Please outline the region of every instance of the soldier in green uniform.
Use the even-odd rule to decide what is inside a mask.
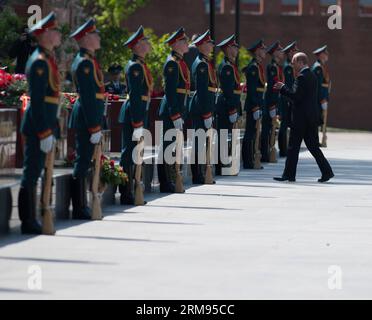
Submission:
[[[280,102],[279,107],[280,126],[278,139],[279,149],[279,153],[280,157],[286,157],[288,149],[288,129],[290,126],[290,122],[292,106],[292,102],[287,98],[281,95],[281,104]],[[286,57],[283,69],[285,84],[288,88],[292,88],[295,80],[294,71],[292,64],[292,59],[294,54],[298,52],[297,44],[296,40],[287,46],[282,50]]]
[[[316,55],[317,61],[312,65],[312,70],[317,77],[318,81],[318,102],[321,118],[319,119],[320,125],[323,124],[324,119],[323,117],[324,111],[328,110],[329,96],[330,88],[331,84],[329,72],[327,63],[329,58],[329,53],[326,45],[322,47],[315,50],[312,54]]]
[[[168,57],[163,69],[164,85],[165,94],[160,105],[159,114],[160,118],[163,122],[163,133],[162,146],[159,152],[158,174],[160,185],[160,192],[166,192],[171,193],[175,192],[175,188],[174,184],[171,180],[170,173],[170,167],[164,158],[164,151],[173,142],[164,140],[164,136],[168,129],[172,129],[183,130],[184,117],[187,100],[190,90],[190,72],[183,58],[184,54],[188,52],[188,38],[183,27],[181,27],[168,38],[165,42],[172,48],[172,52]]]
[[[241,108],[240,95],[241,97],[240,80],[240,76],[236,61],[239,51],[239,46],[236,42],[235,34],[234,34],[217,45],[217,47],[221,48],[224,53],[224,58],[218,69],[218,75],[221,92],[218,96],[216,107],[216,112],[217,128],[219,135],[218,143],[219,149],[218,155],[219,159],[216,169],[216,175],[221,175],[221,168],[222,164],[221,155],[221,147],[227,151],[230,148],[227,148],[228,142],[222,139],[221,130],[226,128],[231,134],[233,126],[238,119],[238,112]],[[227,156],[226,152],[222,153]]]
[[[120,204],[125,204],[134,205],[133,189],[134,167],[133,169],[134,162],[132,157],[132,153],[137,143],[144,135],[143,130],[147,123],[147,113],[151,98],[153,87],[153,79],[150,71],[146,65],[145,60],[146,55],[151,51],[151,45],[144,33],[142,25],[125,43],[124,45],[132,50],[133,56],[126,66],[125,73],[126,73],[127,89],[129,94],[129,98],[122,106],[119,117],[119,121],[122,125],[122,151],[120,164],[128,175],[129,182],[124,186],[118,186],[121,193]]]
[[[87,194],[86,177],[90,167],[95,145],[101,142],[104,108],[104,101],[105,89],[103,79],[103,75],[98,62],[95,56],[95,52],[100,49],[100,37],[94,21],[96,20],[90,19],[69,36],[78,42],[80,49],[72,64],[71,73],[79,96],[74,105],[70,120],[69,127],[75,129],[76,141],[76,156],[71,183],[71,193],[73,209],[72,218],[85,220],[90,219],[90,210],[87,205]]]
[[[121,96],[125,94],[125,85],[120,81],[123,69],[121,65],[115,64],[114,64],[109,67],[108,71],[110,75],[111,78],[109,82],[105,83],[105,91],[110,94],[119,95]]]
[[[268,48],[267,53],[271,55],[272,59],[271,63],[267,65],[266,73],[267,75],[267,86],[265,94],[265,99],[262,122],[261,146],[262,162],[269,162],[270,146],[270,137],[273,129],[272,122],[277,116],[280,101],[279,96],[279,92],[273,88],[274,84],[279,81],[284,83],[284,78],[282,64],[284,56],[280,43],[281,42],[277,41]]]
[[[56,15],[52,12],[29,30],[30,35],[34,36],[38,42],[38,46],[28,60],[26,67],[26,73],[28,81],[30,101],[23,117],[21,127],[21,131],[25,138],[25,148],[23,172],[18,200],[19,216],[21,223],[21,232],[24,234],[41,234],[41,226],[36,218],[36,192],[37,182],[40,176],[45,163],[46,154],[51,151],[58,131],[58,122],[57,118],[60,92],[60,82],[58,70],[54,55],[54,49],[61,44],[61,35],[57,29]]]
[[[208,30],[196,39],[193,43],[198,49],[199,53],[192,66],[192,77],[194,80],[196,90],[189,104],[189,116],[192,121],[192,127],[195,131],[199,129],[206,130],[212,128],[213,120],[213,115],[215,111],[215,99],[218,86],[217,81],[217,76],[212,62],[209,57],[213,50],[214,46],[214,42],[210,36],[210,31]],[[198,151],[198,139],[196,136],[194,140],[193,153],[195,156],[194,162],[191,166],[192,174],[192,180],[193,184],[204,184],[204,175],[198,160],[198,153],[202,151]]]
[[[246,112],[246,125],[242,149],[243,165],[244,169],[254,169],[254,145],[256,137],[256,121],[262,117],[262,110],[264,102],[263,97],[265,89],[265,82],[266,84],[264,68],[262,64],[266,55],[266,47],[262,39],[260,39],[247,48],[253,56],[253,57],[248,66],[243,69],[246,78],[247,96],[244,108]]]

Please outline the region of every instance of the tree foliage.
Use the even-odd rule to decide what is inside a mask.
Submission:
[[[20,36],[19,32],[22,26],[22,21],[17,15],[14,10],[9,7],[5,7],[0,13],[0,37],[1,41],[0,42],[0,66],[9,66],[11,61],[8,59],[9,49],[13,44]]]

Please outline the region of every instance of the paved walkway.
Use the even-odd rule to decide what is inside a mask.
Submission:
[[[212,186],[190,187],[185,194],[177,194],[160,197],[156,194],[152,195],[147,206],[130,208],[117,206],[107,209],[103,221],[83,223],[68,221],[59,223],[56,237],[27,237],[14,234],[0,240],[0,298],[43,299],[110,298],[133,299],[267,299],[308,298],[312,299],[341,298],[372,298],[372,133],[330,133],[329,148],[324,151],[334,168],[337,177],[324,186],[315,182],[319,175],[315,162],[307,151],[301,154],[299,173],[295,184],[274,182],[271,176],[281,174],[283,163],[267,165],[263,171],[242,171],[238,177],[222,177]],[[42,272],[42,290],[30,290],[27,285],[35,286],[33,268]],[[339,272],[343,273],[330,285],[341,284],[342,290],[331,290],[328,284]]]

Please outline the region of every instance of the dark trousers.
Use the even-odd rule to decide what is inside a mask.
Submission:
[[[233,124],[230,122],[228,114],[223,114],[221,115],[217,115],[217,122],[218,144],[218,162],[216,166],[216,174],[221,174],[221,169],[223,164],[222,161],[221,150],[223,150],[223,155],[226,159],[231,153],[231,149],[232,143],[227,140],[225,135],[222,135],[221,130],[223,129],[228,130],[228,135],[232,134],[232,132]]]
[[[253,118],[251,111],[247,111],[247,115],[245,132],[243,140],[242,149],[242,155],[244,168],[253,168],[254,160],[254,144],[256,137],[256,122]]]
[[[263,162],[269,162],[270,148],[270,140],[272,129],[272,120],[268,112],[264,112],[262,120],[261,144],[262,163]]]
[[[86,177],[89,169],[91,165],[92,158],[94,151],[94,145],[90,141],[90,136],[91,136],[89,132],[85,130],[78,130],[75,135],[76,139],[76,158],[74,164],[73,176],[80,179]]]
[[[199,148],[198,146],[199,140],[197,136],[196,135],[193,144],[192,150],[194,157],[194,164],[191,164],[192,178],[194,182],[198,180],[200,181],[204,181],[204,173],[203,175],[202,165],[199,164],[198,154],[199,152]],[[192,119],[192,127],[195,131],[199,129],[206,130],[204,126],[204,120],[201,118],[197,119]],[[205,152],[205,150],[202,151]]]
[[[306,146],[312,155],[315,159],[323,176],[327,176],[333,174],[332,169],[329,163],[323,154],[319,147],[318,130],[316,126],[306,126],[299,128],[291,128],[290,136],[289,139],[288,154],[284,171],[283,176],[294,179],[296,176],[297,165],[299,156],[299,153],[302,141],[304,140]]]
[[[45,164],[45,160],[46,154],[40,150],[40,139],[35,135],[30,135],[25,138],[25,148],[24,155],[23,174],[21,184],[24,187],[28,187],[26,186],[32,187],[36,185],[39,178],[40,177]]]
[[[157,166],[158,172],[158,177],[160,185],[163,186],[169,185],[172,182],[170,170],[170,166],[166,161],[165,156],[165,152],[168,146],[173,143],[176,139],[175,137],[170,141],[165,141],[164,139],[165,135],[168,130],[175,129],[173,123],[173,121],[169,118],[167,118],[163,120],[163,128],[162,132],[163,138],[161,144],[161,148],[159,151],[159,162]],[[160,164],[160,157],[162,157],[162,161]]]

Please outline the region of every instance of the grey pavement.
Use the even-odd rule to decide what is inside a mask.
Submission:
[[[0,240],[0,299],[259,299],[372,299],[372,133],[329,133],[329,148],[323,149],[334,169],[336,178],[329,183],[321,185],[316,182],[320,175],[315,162],[305,149],[301,154],[296,183],[279,183],[272,180],[273,175],[280,175],[284,164],[282,159],[276,164],[268,164],[263,171],[242,170],[238,177],[222,177],[217,179],[217,184],[189,187],[184,194],[163,195],[151,194],[147,196],[148,204],[142,207],[111,206],[106,210],[104,220],[95,222],[59,222],[56,236],[25,237],[14,233]],[[41,290],[34,290],[35,269],[41,271]]]

